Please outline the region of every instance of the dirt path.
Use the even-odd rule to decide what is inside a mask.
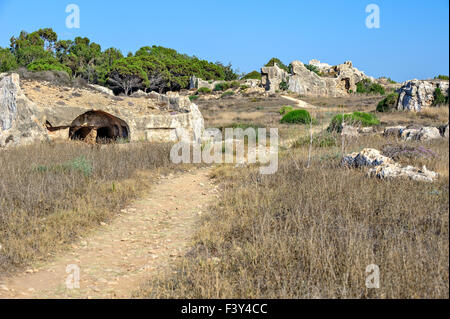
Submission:
[[[282,95],[281,97],[285,99],[289,100],[293,102],[296,102],[298,107],[305,108],[316,109],[317,107],[313,105],[299,99],[294,98],[289,96]]]
[[[0,298],[129,298],[139,285],[162,271],[167,271],[169,265],[185,253],[202,211],[205,211],[209,201],[216,195],[217,191],[208,178],[209,169],[203,168],[175,176],[162,177],[144,198],[133,203],[109,224],[105,224],[85,238],[73,244],[71,249],[50,262],[40,265],[14,277],[0,280]],[[66,283],[67,277],[76,273],[76,267],[79,267],[79,288],[68,289]],[[67,265],[76,265],[71,268],[67,274],[66,270]],[[69,284],[73,284],[74,280],[69,280]]]

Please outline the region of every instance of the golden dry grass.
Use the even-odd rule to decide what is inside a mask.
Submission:
[[[412,160],[416,165],[424,164],[442,174],[437,182],[423,183],[410,180],[380,180],[367,177],[364,170],[351,170],[340,167],[341,146],[314,149],[311,167],[306,169],[307,145],[281,154],[279,170],[276,174],[263,176],[255,169],[246,168],[234,170],[227,166],[215,169],[214,176],[222,186],[220,201],[212,204],[209,215],[205,216],[194,240],[192,251],[174,269],[174,274],[152,280],[135,293],[137,297],[166,298],[449,298],[449,182],[448,178],[449,148],[448,140],[438,140],[424,145],[438,155],[428,159]],[[382,149],[383,145],[398,142],[380,137],[365,137],[347,141],[345,152],[368,147]],[[381,288],[369,289],[365,287],[366,268],[371,263],[380,267]]]
[[[83,143],[51,144],[44,143],[12,149],[2,150],[0,154],[0,241],[2,248],[0,255],[0,271],[8,271],[31,262],[39,258],[45,258],[72,241],[89,229],[98,225],[102,221],[112,218],[118,210],[140,194],[143,189],[150,186],[152,180],[151,175],[161,169],[166,169],[172,166],[169,157],[169,145],[135,144],[121,145],[89,146]]]

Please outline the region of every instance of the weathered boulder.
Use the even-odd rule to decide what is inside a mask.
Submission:
[[[403,167],[397,163],[391,164],[383,164],[369,170],[368,175],[376,177],[381,179],[392,178],[398,178],[400,177],[405,178],[409,178],[413,180],[420,181],[431,182],[438,177],[437,173],[429,170],[424,166],[420,169],[410,166]]]
[[[45,128],[38,120],[36,116],[36,105],[27,98],[23,93],[21,89],[18,74],[10,74],[2,77],[0,81],[0,147],[15,145],[25,145],[40,140],[47,140],[48,136]]]
[[[437,87],[440,89],[443,95],[448,97],[449,93],[449,82],[442,80],[412,80],[403,85],[399,90],[399,97],[397,105],[397,110],[420,111],[424,108],[431,107],[435,98],[434,94]]]
[[[408,166],[404,167],[397,163],[391,158],[383,155],[376,149],[367,148],[359,152],[349,154],[343,157],[341,164],[348,167],[362,167],[367,166],[372,167],[368,172],[368,176],[373,177],[377,177],[381,179],[404,177],[419,181],[424,181],[431,182],[438,177],[438,174],[432,171],[427,170],[425,166],[421,169],[416,168],[412,166]]]
[[[395,136],[401,138],[402,140],[409,141],[414,140],[427,141],[440,138],[445,134],[445,127],[441,129],[434,127],[417,127],[411,126],[407,127],[403,126],[394,126],[392,127],[386,127],[383,134],[385,136]]]
[[[401,138],[406,141],[414,140],[427,141],[434,139],[442,138],[439,129],[435,127],[423,127],[419,129],[412,128],[408,128],[401,130],[400,135]]]
[[[370,148],[366,148],[359,152],[355,152],[344,156],[341,162],[342,165],[350,167],[376,166],[380,165],[384,163],[391,164],[395,162],[392,159],[381,154],[381,152],[375,149]]]
[[[112,90],[106,87],[98,85],[93,84],[89,84],[88,86],[93,89],[99,92],[106,94],[110,96],[115,96]]]

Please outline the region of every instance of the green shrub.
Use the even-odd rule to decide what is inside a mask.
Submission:
[[[241,85],[240,88],[243,92],[244,91],[248,89],[250,87],[247,85]]]
[[[240,86],[240,82],[238,81],[233,81],[229,84],[231,88],[239,88]]]
[[[396,108],[397,103],[399,96],[399,94],[397,93],[392,93],[390,94],[378,103],[377,108],[376,107],[377,112],[387,112],[392,110]]]
[[[373,83],[370,79],[365,79],[355,84],[357,87],[356,93],[362,93],[377,94],[384,95],[385,93],[385,89],[381,85],[377,83]]]
[[[72,74],[72,70],[68,67],[58,62],[56,59],[52,58],[48,58],[44,59],[40,59],[28,64],[27,69],[31,71],[63,71],[67,73],[71,76]]]
[[[247,74],[242,77],[242,80],[252,79],[256,79],[261,80],[262,77],[260,72],[256,71],[253,71]]]
[[[215,85],[214,90],[215,91],[225,91],[229,89],[230,87],[231,89],[231,85],[230,83],[222,82],[224,83],[219,83]]]
[[[199,88],[198,91],[200,93],[210,93],[212,92],[211,89],[210,89],[206,87],[201,87],[203,88]]]
[[[434,79],[447,80],[447,81],[449,80],[449,76],[445,75],[438,75],[437,77],[436,75]]]
[[[279,59],[274,57],[275,58],[270,59],[268,63],[264,66],[269,67],[274,66],[275,62],[278,66],[279,67],[287,72],[289,72],[289,68]]]
[[[199,97],[199,95],[192,95],[190,96],[189,97],[190,101],[194,101],[198,99]]]
[[[283,91],[287,91],[289,87],[290,86],[286,83],[288,82],[282,81],[279,85],[279,89]]]
[[[234,95],[234,92],[232,91],[226,91],[228,92],[223,92],[225,93],[221,94],[221,98],[229,97],[230,96]]]
[[[9,49],[4,49],[0,47],[0,73],[9,71],[17,68],[18,66],[16,59],[17,58],[13,55]]]
[[[437,105],[448,104],[449,102],[449,98],[448,96],[446,97],[443,95],[441,90],[439,87],[435,89],[434,94],[434,100],[432,104],[436,106]]]
[[[291,106],[287,105],[286,106],[282,106],[279,111],[280,115],[285,115],[285,114],[290,112],[294,110],[295,109]]]
[[[303,65],[309,70],[315,73],[320,76],[321,75],[319,71],[316,66],[308,64]]]
[[[280,122],[283,123],[288,123],[305,124],[309,124],[312,120],[310,115],[308,111],[304,110],[293,110],[284,115]]]
[[[378,125],[381,123],[375,115],[369,113],[359,112],[352,112],[354,113],[340,114],[333,117],[327,130],[330,132],[335,131],[340,132],[342,129],[342,123],[343,119],[346,124],[352,125],[371,126]]]

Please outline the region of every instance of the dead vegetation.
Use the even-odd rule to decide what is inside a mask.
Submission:
[[[260,175],[257,170],[235,169],[223,166],[215,170],[214,175],[223,188],[219,201],[212,205],[209,215],[205,216],[195,238],[192,250],[174,269],[174,273],[151,281],[136,292],[136,297],[151,298],[449,298],[449,184],[448,177],[449,145],[447,140],[435,140],[425,146],[436,155],[420,159],[420,163],[413,157],[407,159],[416,164],[425,164],[442,175],[436,183],[423,183],[406,180],[381,181],[366,176],[364,170],[351,170],[340,167],[341,145],[315,148],[310,168],[307,168],[307,145],[282,153],[278,173],[271,175]],[[369,146],[380,149],[387,143],[396,143],[377,136],[348,141],[344,152],[356,150]],[[366,267],[371,264],[379,265],[381,284],[380,289],[366,289]]]
[[[0,252],[0,270],[5,271],[24,265],[41,258],[48,258],[51,254],[101,222],[113,217],[119,209],[138,196],[142,190],[151,186],[152,174],[172,167],[169,156],[170,145],[139,144],[91,146],[73,142],[53,145],[45,143],[0,151],[0,244],[2,248]]]

